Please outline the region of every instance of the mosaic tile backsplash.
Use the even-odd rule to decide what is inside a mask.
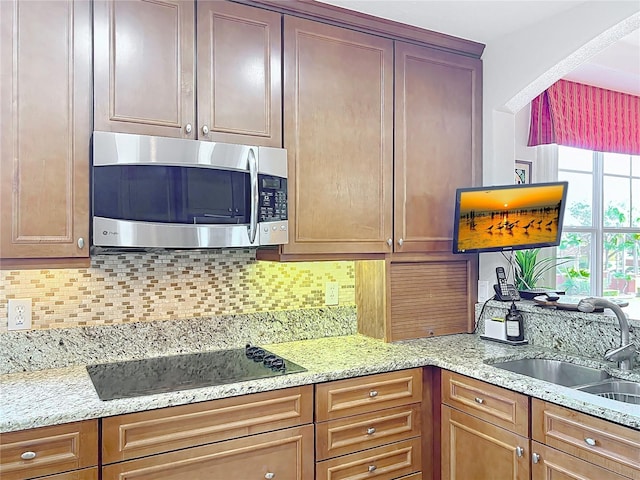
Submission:
[[[76,269],[0,271],[0,332],[7,332],[7,299],[32,298],[32,329],[44,329],[65,327],[103,325],[145,321],[183,319],[198,317],[318,308],[325,307],[325,290],[327,282],[338,282],[340,287],[339,302],[341,306],[355,306],[355,285],[354,262],[303,262],[285,263],[256,261],[254,249],[222,249],[201,251],[170,251],[159,253],[138,252],[93,256],[89,268]]]

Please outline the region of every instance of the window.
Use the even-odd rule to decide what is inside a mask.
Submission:
[[[565,290],[567,294],[580,295],[615,296],[630,301],[630,306],[624,310],[633,318],[640,318],[640,156],[605,153],[558,146],[558,179],[569,181],[568,198],[564,220],[562,240],[557,252],[558,257],[571,257],[570,261],[557,267],[556,287]]]

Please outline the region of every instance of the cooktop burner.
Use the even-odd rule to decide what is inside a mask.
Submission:
[[[248,345],[243,349],[232,349],[120,362],[91,365],[86,367],[100,400],[106,400],[125,398],[239,382],[307,371],[302,367],[259,347]]]

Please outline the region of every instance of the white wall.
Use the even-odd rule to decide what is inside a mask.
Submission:
[[[588,1],[541,23],[502,37],[487,44],[483,57],[483,185],[513,184],[513,167],[515,158],[533,161],[533,181],[545,181],[553,166],[537,158],[535,149],[526,147],[528,128],[528,111],[517,113],[528,105],[533,98],[553,83],[593,55],[640,27],[640,9],[637,1]],[[506,263],[500,254],[480,254],[480,279],[495,284],[495,266]]]

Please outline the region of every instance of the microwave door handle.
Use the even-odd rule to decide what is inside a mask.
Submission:
[[[259,200],[258,183],[257,161],[256,158],[254,148],[249,148],[248,161],[250,180],[251,203],[250,208],[250,224],[248,228],[249,239],[251,244],[253,244],[255,240],[257,232],[257,221]]]

